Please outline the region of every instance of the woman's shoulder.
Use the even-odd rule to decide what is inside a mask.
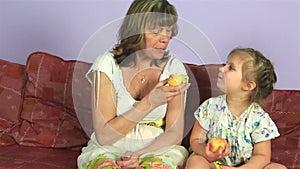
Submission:
[[[110,52],[106,52],[102,54],[97,56],[96,60],[95,60],[94,64],[101,62],[114,62],[115,64],[114,54]]]
[[[115,61],[113,53],[109,52],[106,52],[98,56],[87,73],[86,72],[86,76],[90,82],[91,76],[91,74],[95,71],[99,71],[104,73],[110,78],[112,78],[113,74],[115,73],[118,68],[118,66]]]
[[[165,71],[171,74],[174,73],[178,73],[187,74],[187,72],[183,62],[177,58],[172,55],[167,56],[169,57],[167,62],[165,66]]]
[[[173,55],[169,54],[171,55],[168,55],[169,59],[168,58],[168,63],[166,64],[173,65],[183,65],[183,62],[179,59]]]

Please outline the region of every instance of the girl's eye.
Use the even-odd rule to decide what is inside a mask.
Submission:
[[[228,70],[233,70],[233,68],[230,64],[228,67]]]

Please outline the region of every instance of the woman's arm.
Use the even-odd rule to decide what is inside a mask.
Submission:
[[[127,112],[120,116],[116,116],[116,94],[111,81],[105,74],[96,71],[94,74],[93,92],[92,94],[94,97],[92,101],[93,103],[92,109],[93,113],[93,124],[97,140],[101,144],[106,145],[110,145],[122,138],[132,129],[150,112],[156,107],[167,102],[171,100],[178,95],[180,95],[181,91],[185,91],[188,87],[183,88],[175,87],[168,87],[164,86],[167,82],[166,80],[160,83],[144,98],[139,102],[131,109]],[[99,85],[99,78],[101,79]]]
[[[92,99],[93,104],[92,108],[93,116],[93,125],[97,140],[100,144],[107,145],[112,144],[125,136],[131,129],[135,127],[136,123],[142,119],[150,112],[152,108],[151,108],[150,104],[145,101],[139,102],[134,108],[130,110],[126,113],[128,117],[134,117],[136,118],[129,119],[122,116],[116,116],[116,94],[113,86],[111,81],[105,74],[101,72],[95,71],[94,74],[94,80],[92,94],[93,98]]]
[[[180,144],[182,140],[183,136],[184,124],[184,108],[185,110],[184,101],[184,93],[178,95],[168,102],[167,110],[166,115],[166,121],[165,132],[163,133],[159,136],[148,146],[141,150],[135,153],[139,156],[148,152],[154,151],[168,146],[173,145]],[[187,89],[189,85],[188,85],[186,89],[183,90]]]

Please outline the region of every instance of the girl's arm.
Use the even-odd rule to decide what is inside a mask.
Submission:
[[[192,149],[195,154],[200,155],[204,157],[206,156],[205,153],[205,149],[207,144],[206,143],[206,135],[207,131],[203,129],[197,120],[195,120],[195,121],[190,138],[190,144]]]
[[[228,155],[230,151],[230,147],[228,143],[224,151],[220,148],[217,152],[213,152],[209,150],[209,147],[207,143],[206,142],[206,137],[207,131],[202,128],[202,127],[197,120],[196,120],[194,124],[190,138],[190,144],[195,154],[198,155],[202,156],[209,162],[213,162],[217,160],[221,159]]]

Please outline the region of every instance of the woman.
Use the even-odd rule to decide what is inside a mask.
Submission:
[[[183,123],[184,119],[183,115],[185,106],[185,93],[190,84],[186,83],[177,87],[167,86],[167,78],[172,74],[179,73],[184,74],[187,78],[187,73],[184,66],[180,61],[169,54],[166,50],[171,38],[177,34],[177,13],[175,7],[166,0],[135,0],[131,5],[124,19],[119,31],[119,40],[113,50],[98,57],[87,74],[87,78],[92,83],[93,119],[93,123],[94,131],[87,146],[82,149],[82,153],[78,158],[78,168],[177,168],[177,166],[183,165],[188,155],[187,149],[180,145],[183,135]]]

